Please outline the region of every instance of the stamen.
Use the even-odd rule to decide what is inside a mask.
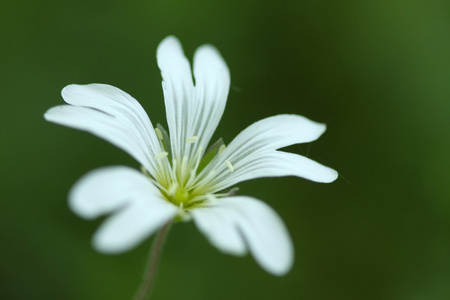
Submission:
[[[155,157],[157,160],[161,159],[167,156],[168,156],[168,152],[161,152],[157,154],[156,153]]]
[[[186,142],[190,144],[194,143],[198,141],[198,137],[196,136],[192,136],[188,138],[187,137]]]
[[[159,140],[163,141],[163,135],[160,129],[158,128],[156,128],[154,129],[157,136]]]
[[[197,154],[194,158],[193,170],[194,168],[195,170],[196,171],[202,159],[203,148],[204,147],[200,146],[198,148]]]
[[[170,194],[169,191],[156,180],[152,178],[150,180],[159,188],[163,191],[167,193],[168,194]]]
[[[230,171],[231,172],[235,171],[234,170],[234,168],[232,164],[227,160],[225,160],[225,163],[228,168]]]
[[[177,175],[177,166],[178,168],[177,159],[175,158],[173,158],[172,163],[172,172],[174,179]]]
[[[177,188],[177,184],[176,183],[172,183],[172,184],[167,191],[167,192],[169,195],[173,195],[175,192]]]
[[[182,159],[181,165],[180,168],[180,175],[179,180],[180,186],[184,186],[186,173],[188,172],[188,166],[187,168],[188,158],[185,154]]]
[[[226,147],[225,144],[223,144],[219,147],[218,154],[219,155],[221,155],[223,151],[224,151]]]
[[[206,184],[207,183],[211,183],[212,179],[213,181],[214,176],[216,176],[216,172],[213,170],[210,171],[210,172],[203,176],[203,178],[199,179],[197,178],[195,179],[199,181],[194,182],[196,183],[192,186],[193,192],[194,194],[195,192],[195,190],[200,186],[202,186]]]
[[[196,173],[195,169],[191,169],[189,176],[189,178],[185,185],[185,186],[188,190],[188,191],[192,189],[191,184],[192,186],[192,184],[196,178],[195,177]]]

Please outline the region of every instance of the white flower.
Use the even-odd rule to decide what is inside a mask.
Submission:
[[[289,145],[314,141],[325,131],[326,126],[297,115],[278,115],[258,121],[240,133],[227,147],[219,140],[208,153],[207,147],[224,111],[230,84],[229,70],[218,51],[213,46],[203,45],[195,51],[193,67],[194,83],[189,62],[184,55],[181,45],[175,37],[169,36],[160,43],[157,52],[157,61],[163,77],[163,87],[169,135],[159,124],[155,129],[141,105],[134,98],[117,88],[105,84],[69,85],[62,90],[62,96],[69,105],[54,106],[44,114],[48,121],[90,132],[108,141],[127,152],[143,166],[143,172],[122,166],[101,168],[86,175],[72,188],[69,197],[70,208],[80,216],[89,219],[106,214],[111,214],[92,238],[95,248],[102,252],[117,253],[131,249],[172,219],[191,220],[213,245],[223,252],[235,255],[244,255],[248,249],[260,265],[271,274],[281,275],[289,271],[293,262],[293,248],[288,232],[279,216],[265,203],[247,196],[233,196],[225,190],[242,181],[262,177],[296,176],[319,182],[333,182],[337,177],[337,172],[305,157],[276,150]]]

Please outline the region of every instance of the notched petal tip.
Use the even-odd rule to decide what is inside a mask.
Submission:
[[[323,180],[321,181],[317,181],[320,183],[330,183],[336,180],[337,179],[339,175],[337,171],[333,169],[329,168],[328,169],[328,174],[324,174]]]
[[[86,197],[84,189],[86,184],[85,183],[79,184],[81,183],[76,183],[74,187],[70,190],[68,198],[68,205],[71,211],[77,215],[87,220],[92,220],[97,218],[103,214],[111,212],[101,207],[98,203],[92,201],[86,201],[86,199],[91,199]]]
[[[219,50],[212,45],[206,44],[201,46],[195,51],[193,60],[194,64],[194,76],[198,79],[197,77],[201,76],[201,74],[208,74],[208,77],[214,75],[214,77],[220,76],[221,80],[225,80],[226,84],[225,86],[229,85],[230,77],[230,72],[228,67]]]
[[[327,125],[324,123],[316,122],[312,121],[310,122],[314,122],[317,127],[317,129],[319,137],[323,134],[324,134],[327,128]]]
[[[61,90],[61,96],[64,98],[65,95],[72,90],[80,86],[81,85],[75,84],[70,84],[66,86]]]
[[[167,37],[158,45],[156,54],[159,67],[161,68],[161,64],[170,62],[171,59],[185,59],[184,53],[181,42],[174,36],[173,37],[172,35]]]
[[[202,58],[205,62],[211,61],[209,62],[219,63],[224,67],[228,69],[227,65],[220,52],[216,47],[210,44],[204,44],[197,48],[194,54],[194,61],[199,59]]]
[[[265,268],[266,271],[271,274],[277,276],[282,277],[280,276],[284,276],[292,269],[293,263],[294,262],[290,263],[289,264],[289,265],[281,267],[282,268],[274,268],[268,269],[270,268]]]
[[[104,238],[104,236],[99,234],[95,234],[92,239],[91,242],[93,248],[99,252],[105,254],[109,254],[113,255],[116,254],[120,254],[132,249],[135,245],[124,244],[122,243],[112,242]]]
[[[61,90],[61,95],[64,100],[66,103],[70,103],[70,99],[77,94],[81,94],[85,92],[91,87],[97,85],[101,85],[99,84],[83,84],[85,85],[77,84],[70,84],[66,86]]]
[[[82,177],[74,184],[69,193],[69,206],[74,213],[86,219],[93,219],[102,215],[114,212],[126,207],[133,201],[141,199],[148,199],[149,196],[158,196],[157,189],[149,182],[147,177],[138,171],[127,167],[115,166],[105,167],[91,171]]]
[[[52,116],[55,111],[55,108],[58,106],[54,106],[56,107],[53,107],[47,110],[43,115],[44,119],[47,121],[51,122],[52,120]]]
[[[121,253],[132,249],[153,234],[160,228],[175,217],[178,211],[177,207],[163,200],[141,198],[125,208],[115,213],[105,220],[95,234],[92,241],[94,247],[100,252],[110,254]]]
[[[278,115],[281,116],[286,116],[287,118],[291,118],[292,122],[292,129],[295,131],[301,131],[296,133],[296,135],[300,134],[303,136],[308,136],[308,139],[305,141],[299,141],[299,143],[308,143],[316,140],[326,131],[327,127],[326,123],[317,122],[306,117],[301,115],[290,114]]]
[[[181,43],[176,36],[172,35],[169,35],[160,42],[157,48],[157,52],[162,50],[162,48],[171,47],[177,47],[181,48]]]
[[[64,121],[69,109],[70,109],[71,105],[68,105],[64,104],[62,105],[58,105],[51,108],[46,111],[43,116],[46,121],[54,123],[61,124],[63,120]]]
[[[284,276],[289,273],[292,268],[294,264],[295,257],[294,256],[294,249],[292,245],[290,242],[289,246],[289,250],[285,253],[283,257],[279,256],[277,260],[278,261],[273,261],[271,262],[259,259],[259,260],[256,258],[260,266],[266,271],[271,274],[279,277]]]
[[[214,246],[224,253],[236,255],[244,255],[247,249],[263,269],[274,275],[281,276],[286,274],[292,267],[294,259],[294,252],[293,245],[286,227],[281,219],[272,208],[259,200],[253,198],[241,196],[221,198],[215,205],[192,211],[193,218],[198,228]]]

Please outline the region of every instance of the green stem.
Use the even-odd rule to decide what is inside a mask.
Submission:
[[[134,299],[135,300],[145,300],[149,299],[154,281],[156,275],[157,269],[165,240],[168,232],[171,225],[171,220],[165,225],[164,225],[155,238],[150,254],[148,265],[145,271],[144,278]]]

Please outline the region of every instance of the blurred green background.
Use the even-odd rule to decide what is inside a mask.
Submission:
[[[94,252],[89,240],[102,220],[88,222],[72,214],[67,205],[67,193],[73,183],[85,173],[100,166],[119,165],[139,166],[134,160],[117,148],[89,134],[45,122],[42,115],[49,107],[64,103],[59,91],[69,83],[107,83],[125,90],[141,102],[154,123],[165,123],[163,100],[155,54],[158,43],[167,35],[174,34],[182,41],[187,55],[191,58],[197,46],[207,42],[218,46],[231,71],[232,86],[225,114],[216,135],[228,142],[241,130],[256,120],[279,113],[297,113],[329,125],[326,134],[315,143],[290,147],[289,151],[304,154],[339,171],[341,177],[333,184],[323,185],[296,178],[261,179],[239,184],[240,193],[263,199],[277,211],[287,224],[296,248],[296,263],[286,277],[275,277],[264,272],[250,256],[238,258],[222,254],[210,245],[192,223],[173,226],[166,246],[153,299],[402,299],[409,300],[450,299],[450,83],[450,1],[431,0],[334,1],[330,0],[276,1],[188,1],[160,0],[102,1],[12,0],[0,5],[0,137],[1,141],[0,294],[0,299],[130,299],[138,285],[151,243],[150,239],[134,250],[121,255],[108,256]]]

